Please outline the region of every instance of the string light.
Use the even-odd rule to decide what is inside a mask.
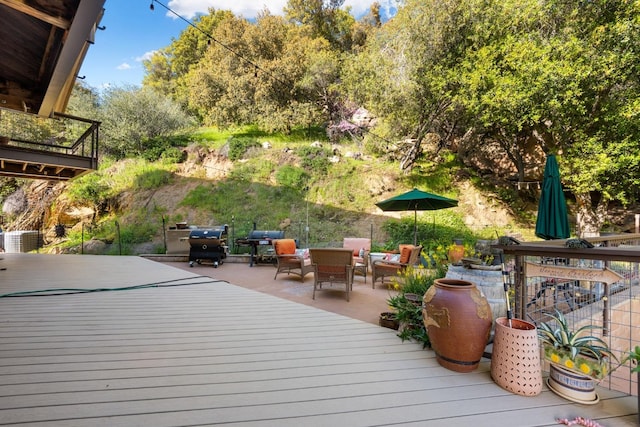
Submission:
[[[272,74],[261,68],[260,66],[225,44],[218,40],[210,34],[204,31],[191,21],[185,18],[160,1],[156,0],[152,0],[151,6],[151,10],[153,10],[153,3],[157,3],[179,19],[185,22],[190,26],[200,32],[208,38],[207,42],[209,45],[211,41],[216,43],[234,55],[255,68],[255,73],[257,77],[257,71],[261,71],[280,83],[286,86],[287,84]]]
[[[154,11],[155,7],[154,9],[154,0],[152,0],[149,7],[151,11]]]

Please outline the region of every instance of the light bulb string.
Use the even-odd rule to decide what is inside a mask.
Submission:
[[[190,20],[182,16],[159,0],[151,0],[151,6],[156,3],[164,8],[170,13],[186,23],[204,35],[209,39],[216,43],[234,55],[253,67],[255,71],[254,75],[257,76],[259,70],[276,81],[285,86],[290,86],[266,70],[262,68],[257,64],[243,55],[200,28]],[[152,7],[151,10],[155,10]]]

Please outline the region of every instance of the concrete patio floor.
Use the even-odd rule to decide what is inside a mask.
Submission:
[[[374,324],[378,324],[379,314],[390,310],[387,301],[389,297],[398,293],[386,285],[382,285],[378,282],[375,289],[372,288],[370,274],[365,281],[363,276],[355,276],[350,301],[346,302],[345,293],[336,289],[316,292],[316,300],[312,299],[313,285],[313,274],[307,274],[303,282],[299,276],[281,273],[274,279],[276,270],[274,266],[269,264],[259,264],[251,267],[245,262],[228,261],[214,269],[210,263],[196,264],[191,268],[187,261],[164,262],[159,258],[150,257],[166,265],[201,275],[228,282],[246,288],[317,308]]]

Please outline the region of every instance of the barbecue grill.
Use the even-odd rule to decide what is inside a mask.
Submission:
[[[284,238],[285,231],[281,230],[257,230],[253,229],[246,238],[236,239],[236,246],[251,246],[250,262],[250,266],[253,266],[254,262],[258,262],[262,261],[267,262],[273,262],[276,257],[262,256],[258,257],[258,246],[271,246],[274,239],[275,240]]]
[[[193,229],[189,234],[188,242],[190,246],[189,259],[190,266],[193,267],[195,261],[199,264],[204,260],[209,260],[213,262],[213,266],[217,268],[221,264],[226,257],[228,248],[226,244],[228,225],[204,229]]]

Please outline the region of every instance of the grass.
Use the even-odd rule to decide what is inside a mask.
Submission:
[[[168,217],[169,223],[196,219],[205,223],[232,225],[235,237],[246,235],[253,228],[272,230],[285,227],[287,237],[297,238],[303,245],[316,246],[340,244],[344,235],[371,237],[375,244],[395,249],[397,243],[413,242],[413,216],[410,212],[398,219],[386,219],[376,216],[375,203],[382,197],[371,190],[377,188],[386,188],[396,194],[415,187],[454,198],[458,197],[455,177],[463,168],[452,153],[441,152],[439,163],[425,156],[408,175],[402,174],[396,163],[374,156],[364,161],[342,156],[336,164],[328,160],[334,154],[318,129],[296,129],[290,134],[268,134],[250,125],[234,129],[203,128],[182,140],[201,144],[211,150],[220,148],[230,140],[269,141],[273,148],[250,148],[223,179],[209,180],[197,163],[191,166],[191,178],[177,177],[178,165],[162,160],[127,159],[119,162],[103,162],[100,170],[70,183],[69,192],[77,203],[95,207],[112,206],[116,208],[101,213],[88,234],[112,242],[116,240],[113,224],[117,215],[120,219],[120,240],[128,248],[138,243],[151,240],[156,241],[162,236],[162,216]],[[450,243],[451,239],[461,237],[468,242],[478,239],[492,239],[510,225],[502,224],[475,233],[464,225],[463,214],[453,210],[420,212],[418,219],[418,240],[427,246]],[[118,211],[119,196],[125,193],[142,195],[182,183],[186,178],[199,183],[181,196],[183,201],[172,211],[154,201],[149,205],[150,196],[137,202],[141,206],[126,206],[127,212]],[[356,142],[344,141],[340,148],[342,152],[362,150]],[[310,147],[309,142],[323,140],[323,148]],[[78,238],[72,233],[71,242],[78,243]],[[283,147],[293,148],[285,154]]]

